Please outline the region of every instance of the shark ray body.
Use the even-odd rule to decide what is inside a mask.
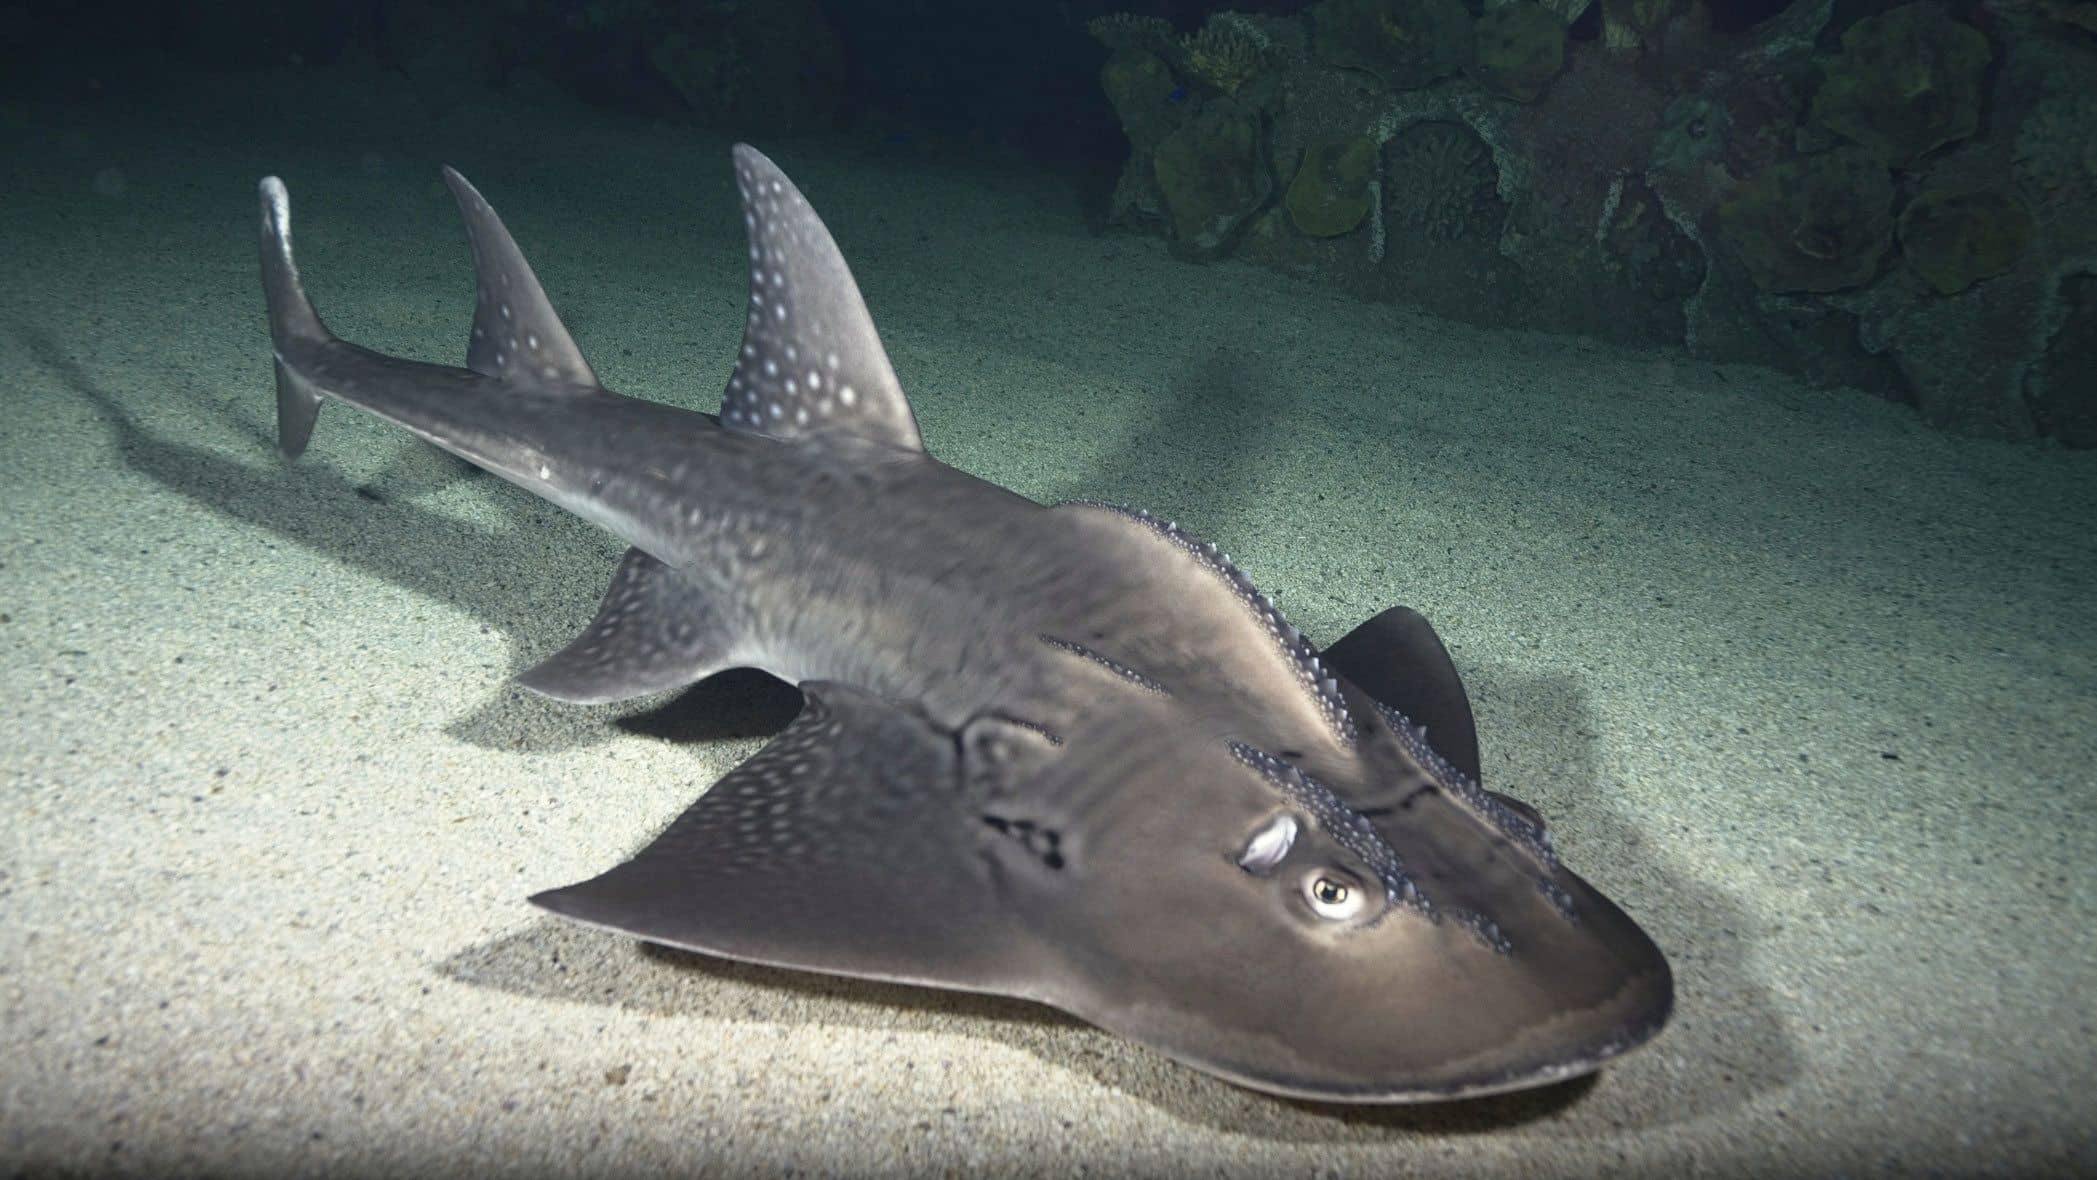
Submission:
[[[1217,548],[1150,514],[1085,501],[1046,507],[930,458],[845,261],[798,189],[760,152],[738,145],[733,156],[750,244],[750,300],[741,351],[718,417],[625,397],[602,388],[494,211],[457,172],[444,175],[467,223],[479,282],[466,369],[395,359],[335,339],[311,308],[292,260],[287,194],[275,177],[261,182],[261,252],[276,364],[281,450],[301,452],[324,398],[362,408],[602,526],[632,545],[585,633],[520,678],[558,700],[606,703],[679,688],[731,667],[759,667],[802,687],[802,715],[622,866],[531,900],[567,918],[672,946],[772,965],[1022,997],[1053,1005],[1244,1086],[1352,1103],[1426,1101],[1528,1087],[1586,1073],[1651,1037],[1668,1018],[1673,990],[1666,959],[1624,913],[1561,864],[1535,811],[1480,786],[1476,736],[1460,678],[1425,620],[1394,606],[1320,654]]]

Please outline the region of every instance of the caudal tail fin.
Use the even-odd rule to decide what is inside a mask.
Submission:
[[[314,309],[301,284],[293,255],[287,190],[279,178],[270,175],[260,181],[260,261],[272,340],[277,392],[279,449],[286,458],[294,458],[305,449],[322,402],[320,394],[283,360],[288,349],[299,344],[327,343],[334,339]]]

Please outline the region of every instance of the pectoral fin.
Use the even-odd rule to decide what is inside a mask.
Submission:
[[[959,770],[954,739],[909,711],[844,684],[809,681],[803,713],[764,749],[727,775],[631,860],[590,881],[534,895],[532,902],[565,917],[666,945],[776,966],[961,989],[1027,994],[1032,945],[1003,913],[981,847],[982,822],[959,806]]]

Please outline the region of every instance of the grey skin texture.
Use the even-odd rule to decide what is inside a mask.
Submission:
[[[295,272],[285,186],[262,180],[260,239],[285,456],[302,451],[323,399],[364,409],[606,528],[631,544],[589,629],[520,679],[566,702],[611,702],[677,689],[731,667],[758,667],[801,687],[806,707],[767,747],[718,782],[633,859],[587,881],[531,898],[556,915],[660,944],[775,966],[1030,998],[1258,1091],[1338,1102],[1421,1102],[1513,1090],[1582,1075],[1654,1036],[1671,1012],[1671,971],[1655,944],[1616,906],[1561,864],[1535,811],[1479,787],[1477,742],[1461,681],[1426,621],[1394,606],[1320,654],[1215,547],[1150,514],[1087,502],[1043,506],[931,458],[841,253],[802,195],[765,155],[741,145],[732,154],[750,245],[750,297],[743,344],[718,417],[625,397],[601,387],[491,206],[455,171],[443,175],[465,218],[479,281],[467,368],[399,360],[336,339],[316,316]]]

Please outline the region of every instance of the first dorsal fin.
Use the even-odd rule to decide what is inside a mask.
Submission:
[[[491,206],[461,174],[446,166],[441,173],[466,222],[476,270],[477,300],[468,353],[468,369],[514,385],[546,391],[588,391],[598,388],[598,380],[558,317],[529,264]]]
[[[1370,619],[1324,650],[1324,659],[1363,692],[1397,712],[1410,724],[1424,727],[1430,747],[1474,783],[1480,781],[1481,762],[1475,722],[1463,682],[1444,644],[1425,618],[1412,609],[1396,605]]]
[[[749,242],[750,297],[741,349],[723,400],[720,418],[726,428],[788,440],[852,437],[912,451],[923,449],[917,425],[854,280],[831,235],[800,192],[768,157],[741,143],[732,153]]]

